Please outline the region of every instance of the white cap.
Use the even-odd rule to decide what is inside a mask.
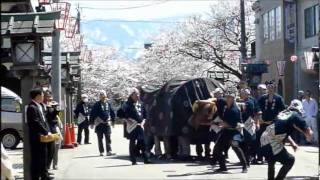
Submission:
[[[129,96],[130,96],[135,93],[139,95],[140,94],[138,89],[136,88],[131,88],[127,91],[129,92]]]
[[[265,84],[259,84],[258,87],[258,89],[262,89],[266,90],[267,88]]]
[[[223,90],[220,88],[216,88],[214,91],[214,93],[223,93]]]
[[[298,110],[302,115],[304,112],[303,106],[301,101],[297,99],[293,99],[295,100],[292,100],[290,104],[289,109],[294,109]]]
[[[102,96],[106,96],[106,92],[104,91],[100,91],[99,96],[101,97]]]
[[[251,94],[250,89],[246,88],[242,89],[241,88],[241,92],[246,94],[249,95]]]
[[[87,94],[83,94],[82,93],[81,98],[88,98],[88,95]]]

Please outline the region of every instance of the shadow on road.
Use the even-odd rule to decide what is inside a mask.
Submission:
[[[179,174],[175,174],[167,175],[168,178],[180,177],[189,176],[195,176],[199,175],[198,176],[204,175],[221,174],[236,174],[238,173],[230,172],[231,171],[223,172],[218,172],[215,170],[210,166],[209,168],[208,166],[208,170],[204,171],[195,172],[191,173]],[[228,170],[241,169],[241,167],[229,167]],[[240,175],[240,172],[239,173]]]
[[[234,174],[230,172],[218,172],[207,170],[209,171],[202,171],[190,173],[180,174],[175,174],[167,175],[168,178],[180,177],[191,176],[195,176],[206,175],[221,174]]]
[[[107,159],[112,159],[125,160],[130,161],[130,159],[128,155],[114,155],[116,156],[111,156],[104,158]]]
[[[307,176],[290,176],[285,179],[287,180],[317,180],[320,178],[315,176],[314,177],[308,176]]]
[[[181,163],[188,163],[187,161],[171,160],[162,160],[154,158],[151,158],[152,164],[163,164],[174,163],[176,164]],[[123,160],[130,161],[130,159],[129,155],[117,155],[108,157],[104,158],[106,159],[112,159]],[[137,160],[139,161],[143,161],[143,158],[142,157],[138,157]]]
[[[89,158],[100,157],[100,155],[90,155],[88,156],[82,156],[72,158],[74,159],[78,159],[85,158]]]
[[[114,165],[108,166],[104,166],[94,167],[97,168],[111,168],[122,167],[133,166],[130,164],[125,164],[121,165]]]

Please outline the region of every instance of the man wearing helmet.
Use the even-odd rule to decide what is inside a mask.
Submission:
[[[285,141],[288,140],[292,146],[295,151],[298,147],[290,137],[290,135],[293,131],[295,129],[304,135],[308,141],[310,141],[313,133],[311,129],[307,126],[305,120],[301,116],[303,110],[302,103],[298,100],[293,100],[290,105],[287,109],[279,113],[273,123],[266,128],[262,135],[260,140],[261,144],[261,150],[262,154],[266,157],[268,164],[268,180],[279,179],[284,179],[292,167],[295,160],[294,156],[288,153],[284,145]],[[275,162],[281,162],[282,166],[275,179]]]
[[[78,125],[77,143],[80,144],[81,144],[82,138],[82,131],[84,131],[84,135],[85,135],[84,139],[84,143],[86,144],[90,144],[89,141],[89,112],[88,101],[88,97],[86,94],[82,94],[81,96],[81,100],[77,105],[75,110],[74,111],[76,120],[77,119],[79,120],[77,121]]]

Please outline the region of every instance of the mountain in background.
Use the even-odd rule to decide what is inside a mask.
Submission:
[[[96,20],[85,21],[81,22],[81,30],[85,37],[84,41],[90,48],[94,48],[96,46],[112,46],[118,50],[121,54],[123,56],[130,59],[134,59],[138,57],[139,53],[144,47],[144,43],[150,43],[155,36],[157,36],[161,30],[176,26],[177,24],[172,22],[182,21],[181,18],[171,18],[169,19],[164,19],[158,20],[151,22],[137,22],[116,20],[112,21]],[[158,23],[160,22],[166,22],[164,23]]]

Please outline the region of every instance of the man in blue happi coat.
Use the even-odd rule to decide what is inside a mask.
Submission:
[[[311,140],[313,132],[306,124],[305,120],[301,117],[303,110],[302,103],[298,100],[293,100],[290,105],[287,109],[279,113],[279,114],[271,125],[269,125],[263,133],[260,140],[261,144],[261,153],[265,156],[268,163],[268,180],[283,180],[292,167],[295,160],[294,156],[288,153],[284,146],[287,139],[295,151],[298,148],[295,142],[290,138],[290,134],[295,130],[297,130],[305,136],[307,140]],[[275,162],[281,162],[282,166],[275,178]]]
[[[95,125],[95,131],[97,135],[98,140],[98,144],[100,155],[101,156],[103,156],[104,151],[103,142],[103,137],[105,137],[106,145],[107,156],[110,156],[114,155],[116,154],[112,153],[111,142],[111,126],[114,126],[115,120],[115,114],[112,108],[110,103],[107,102],[107,98],[106,94],[103,90],[99,95],[100,97],[100,101],[96,102],[93,107],[90,114],[90,125],[92,129]]]
[[[243,133],[244,137],[244,141],[241,146],[244,152],[247,162],[248,166],[250,161],[254,154],[255,145],[256,139],[256,122],[254,121],[255,109],[256,109],[254,101],[250,96],[251,93],[249,89],[245,88],[247,89],[242,89],[240,90],[240,94],[241,102],[244,103],[240,105],[242,121],[244,124],[244,128]]]
[[[88,101],[88,97],[86,94],[82,94],[81,96],[81,100],[77,105],[75,110],[74,111],[75,117],[78,121],[77,120],[78,125],[78,129],[77,140],[78,144],[81,144],[82,140],[82,131],[84,131],[85,138],[84,139],[84,143],[87,144],[91,144],[89,141],[89,112]]]
[[[144,118],[144,114],[142,105],[139,101],[139,96],[140,94],[138,89],[134,88],[132,88],[131,90],[130,88],[129,96],[127,102],[124,104],[123,109],[125,116],[127,126],[126,129],[128,133],[129,143],[129,149],[130,159],[132,163],[132,165],[136,165],[137,163],[137,156],[139,151],[142,151],[144,160],[144,163],[147,164],[151,163],[148,157],[146,149],[146,144],[145,140],[144,129],[143,130],[145,120]]]
[[[260,146],[260,142],[259,140],[262,134],[265,130],[267,126],[273,123],[273,121],[279,113],[285,109],[285,105],[282,97],[279,95],[275,93],[275,88],[276,88],[273,81],[268,81],[270,82],[266,82],[267,88],[267,94],[263,95],[258,101],[259,107],[261,111],[261,118],[259,122],[257,134],[257,143],[258,147]],[[257,161],[263,162],[263,160],[259,149],[258,152],[258,157]]]
[[[218,99],[216,102],[218,110],[217,112],[222,122],[218,125],[221,129],[218,136],[213,152],[213,156],[212,160],[213,164],[218,161],[220,166],[220,168],[216,171],[220,172],[223,171],[227,171],[224,152],[231,146],[237,155],[239,159],[242,166],[242,172],[245,173],[247,172],[247,165],[245,157],[243,152],[241,148],[240,149],[240,144],[243,138],[239,130],[239,125],[242,123],[241,118],[240,110],[237,106],[235,102],[235,93],[228,92],[225,99]]]

